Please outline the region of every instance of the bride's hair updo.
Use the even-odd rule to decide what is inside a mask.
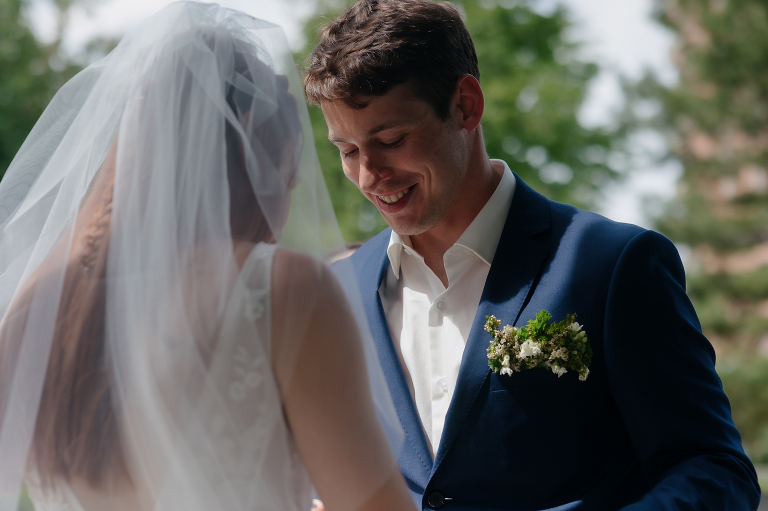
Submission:
[[[31,461],[46,484],[57,478],[83,480],[96,488],[131,484],[121,443],[119,427],[112,397],[112,385],[105,344],[105,313],[107,261],[112,221],[113,186],[115,181],[115,157],[120,141],[119,133],[77,216],[71,251],[69,255],[33,440]],[[224,77],[224,98],[230,112],[227,116],[238,121],[238,127],[229,120],[225,124],[226,169],[212,167],[211,172],[227,172],[231,238],[248,242],[270,241],[276,234],[258,199],[260,183],[254,183],[254,175],[265,176],[283,201],[287,201],[298,167],[302,133],[296,100],[288,91],[288,81],[259,59],[257,48],[228,34],[225,29],[216,29],[215,33],[199,31],[187,41],[199,48],[222,36],[234,40],[234,73],[257,88],[264,82],[271,88],[277,103],[262,104],[241,87],[233,87],[234,77]],[[47,286],[44,262],[14,302],[0,337],[0,370],[18,356],[28,308],[37,287]],[[184,103],[185,92],[179,91],[183,110],[194,111],[195,104]],[[162,79],[148,82],[147,87],[163,87]],[[0,387],[0,420],[3,412],[3,391]],[[184,137],[182,114],[178,137]],[[177,181],[185,169],[175,169]],[[178,42],[168,45],[179,49]]]
[[[227,162],[230,202],[230,223],[233,239],[252,242],[271,241],[274,235],[267,219],[262,211],[247,170],[246,154],[244,145],[249,145],[258,166],[262,168],[273,168],[275,176],[281,180],[278,187],[284,196],[283,200],[288,201],[288,195],[295,182],[303,140],[296,99],[288,91],[289,82],[286,76],[274,74],[270,68],[253,57],[237,52],[235,56],[235,66],[249,79],[255,68],[269,77],[274,77],[278,103],[276,112],[251,130],[252,142],[244,141],[238,137],[236,128],[229,123],[226,124]],[[227,91],[227,102],[232,110],[247,125],[253,118],[250,114],[253,98],[247,96],[230,85]],[[251,58],[250,66],[245,62]]]

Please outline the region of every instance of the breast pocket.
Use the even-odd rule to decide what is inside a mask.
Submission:
[[[509,375],[502,375],[498,373],[491,373],[490,388],[490,392],[513,392],[519,389],[533,387],[558,385],[561,387],[570,387],[574,383],[578,383],[578,375],[575,371],[570,371],[559,377],[550,370],[543,368],[537,368],[533,369],[529,369]]]
[[[505,482],[503,491],[526,492],[533,486],[546,495],[562,495],[564,489],[580,478],[580,473],[585,465],[584,457],[590,452],[583,447],[592,440],[583,436],[590,417],[583,413],[585,382],[578,381],[578,374],[570,371],[559,378],[550,371],[543,369],[531,369],[509,376],[490,373],[487,394],[478,396],[477,412],[466,425],[467,437],[467,457],[483,467],[483,474],[491,474],[489,480],[494,481],[493,474],[506,474],[515,483]],[[491,491],[502,491],[500,485]]]
[[[510,376],[491,373],[486,418],[491,419],[493,423],[506,425],[508,432],[531,440],[533,445],[539,448],[543,445],[556,446],[563,448],[575,440],[571,435],[583,430],[588,417],[584,413],[588,398],[586,382],[579,381],[576,371],[570,371],[560,377],[548,370],[540,368],[521,371]],[[528,449],[518,444],[517,448],[524,450]],[[564,429],[564,423],[569,425]],[[536,451],[533,447],[531,454]]]
[[[565,452],[584,453],[573,447],[591,444],[594,440],[590,432],[593,413],[588,412],[594,405],[589,382],[580,381],[576,372],[570,370],[559,378],[549,370],[539,368],[521,371],[510,376],[491,373],[488,400],[484,409],[484,419],[490,424],[502,425],[502,435],[519,439],[509,456],[533,456],[547,452],[554,456],[569,457]]]

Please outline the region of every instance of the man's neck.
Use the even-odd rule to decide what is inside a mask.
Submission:
[[[498,169],[494,167],[487,155],[483,154],[474,172],[469,172],[467,182],[462,185],[462,193],[459,198],[443,221],[429,230],[419,235],[410,236],[410,241],[413,247],[424,259],[425,264],[429,267],[447,288],[449,283],[444,264],[443,257],[447,250],[452,247],[483,208],[495,191],[502,177],[503,168]]]

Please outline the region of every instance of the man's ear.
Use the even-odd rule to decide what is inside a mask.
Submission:
[[[474,76],[468,74],[460,77],[457,82],[452,103],[453,110],[458,114],[461,128],[468,130],[472,130],[479,126],[484,110],[484,97],[479,82]]]

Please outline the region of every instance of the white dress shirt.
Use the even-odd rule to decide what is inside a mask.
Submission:
[[[486,280],[507,216],[515,190],[515,178],[504,161],[491,160],[496,168],[503,167],[502,179],[489,200],[453,246],[446,251],[443,260],[449,283],[447,288],[425,263],[423,257],[413,249],[408,236],[401,236],[393,231],[387,251],[390,265],[379,290],[388,324],[426,435],[434,457],[442,435],[445,419],[455,388],[464,349]]]

